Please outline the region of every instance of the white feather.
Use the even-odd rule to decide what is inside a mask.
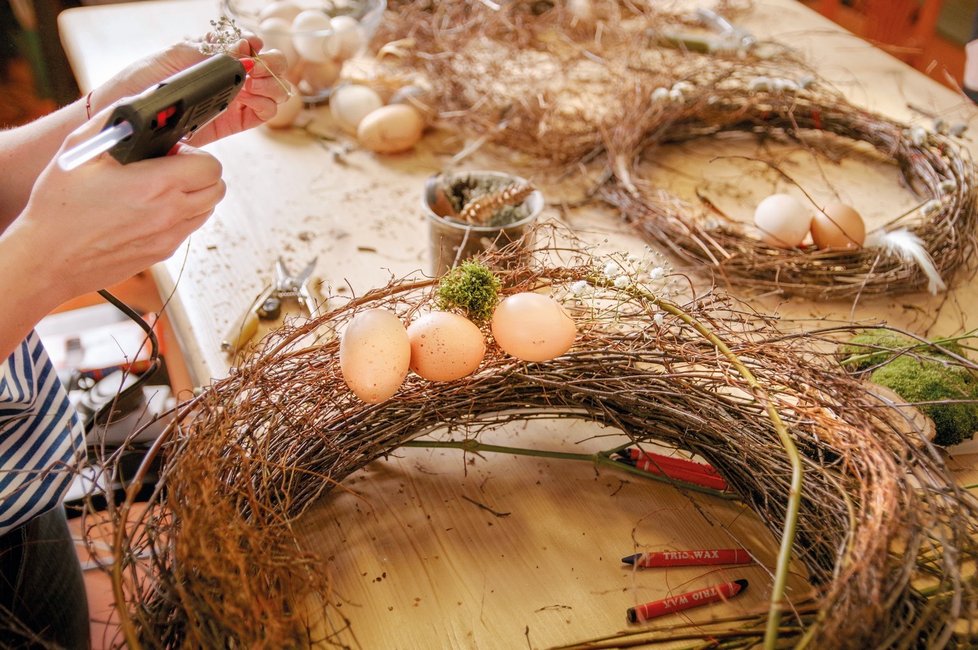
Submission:
[[[884,232],[880,230],[873,231],[868,236],[865,243],[866,247],[883,249],[885,253],[896,256],[907,262],[914,261],[928,279],[928,291],[933,294],[946,290],[946,286],[939,273],[933,261],[919,237],[905,228]]]

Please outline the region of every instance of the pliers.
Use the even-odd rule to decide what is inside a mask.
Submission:
[[[266,288],[253,302],[245,313],[230,329],[227,335],[221,340],[221,349],[228,354],[234,354],[254,336],[257,330],[259,320],[271,320],[279,317],[283,299],[293,299],[310,317],[315,315],[323,305],[323,301],[316,286],[317,282],[312,281],[312,274],[318,258],[314,258],[298,274],[292,275],[280,256],[275,263],[273,284]]]

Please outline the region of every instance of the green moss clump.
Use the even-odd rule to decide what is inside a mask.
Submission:
[[[847,370],[854,373],[869,372],[869,379],[876,384],[890,388],[909,404],[919,404],[918,408],[934,421],[936,430],[935,444],[950,446],[971,438],[978,429],[978,403],[939,403],[962,400],[978,400],[978,374],[960,365],[949,353],[965,357],[964,349],[955,341],[936,341],[941,347],[886,329],[874,329],[862,332],[840,347],[837,354],[840,362]]]
[[[965,368],[946,364],[937,359],[922,359],[904,355],[894,359],[872,372],[870,378],[874,383],[890,388],[909,403],[938,402],[945,400],[978,400],[978,383],[974,374]],[[949,446],[971,438],[978,429],[978,405],[972,403],[922,404],[917,407],[934,421],[936,428],[935,444]]]
[[[887,329],[871,329],[858,334],[839,347],[838,356],[842,365],[851,372],[859,372],[879,365],[903,351],[911,349],[914,356],[931,358],[939,360],[949,358],[943,351],[912,338]],[[942,349],[963,356],[963,349],[955,342],[940,342]]]
[[[839,347],[838,356],[842,365],[851,372],[857,372],[883,363],[898,351],[906,348],[914,343],[910,338],[885,329],[874,329],[861,332]]]
[[[447,310],[457,309],[463,311],[468,318],[477,323],[485,322],[491,317],[498,302],[501,284],[497,276],[482,262],[474,261],[467,261],[446,273],[440,282],[436,294],[438,309]]]

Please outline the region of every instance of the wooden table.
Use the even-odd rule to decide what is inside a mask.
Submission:
[[[341,156],[302,133],[259,129],[208,146],[224,165],[229,192],[212,219],[169,260],[153,269],[162,294],[171,297],[169,308],[194,380],[199,384],[227,373],[228,361],[218,345],[227,328],[271,279],[274,260],[281,254],[293,269],[318,256],[318,270],[335,290],[348,286],[356,293],[383,283],[390,277],[427,269],[426,227],[419,208],[423,179],[444,167],[446,157],[435,152],[458,146],[430,136],[414,155],[378,157],[357,149]],[[889,115],[916,123],[929,124],[931,120],[909,106],[953,120],[974,121],[975,113],[968,100],[845,32],[793,0],[759,0],[744,25],[759,35],[769,35],[790,42],[856,102]],[[91,89],[133,60],[182,38],[203,33],[220,11],[216,0],[152,0],[144,2],[76,8],[61,13],[62,40],[83,91]],[[756,193],[724,198],[721,183],[732,174],[744,176],[744,167],[729,163],[717,166],[717,144],[702,142],[662,152],[662,183],[681,196],[707,175],[726,211],[749,219],[751,202],[772,187],[757,186]],[[897,181],[895,169],[864,170],[854,163],[835,174],[840,182],[860,192],[860,182],[878,187]],[[897,324],[919,325],[918,312],[908,314],[886,299],[861,302],[855,317],[886,318]],[[589,208],[568,216],[576,226],[617,233],[624,230],[613,214]],[[868,221],[913,202],[905,193],[877,192],[880,203],[862,207]],[[945,314],[956,331],[961,323],[954,304],[943,297],[914,296],[911,301],[927,312]],[[821,305],[815,310],[819,316],[849,318],[849,304]],[[783,313],[807,315],[813,306],[799,300],[779,308]],[[961,296],[975,291],[967,285],[954,294],[960,304],[975,304]],[[332,132],[323,108],[316,118]],[[628,237],[615,245],[630,246]]]
[[[348,642],[363,648],[484,648],[545,647],[623,628],[626,606],[734,576],[749,578],[749,593],[699,616],[703,618],[765,606],[776,545],[754,517],[735,504],[698,499],[699,510],[673,489],[580,464],[502,455],[479,457],[443,450],[405,449],[389,461],[373,463],[346,482],[356,492],[335,494],[308,512],[299,525],[304,540],[326,556],[336,577],[335,599],[354,627]],[[419,206],[423,179],[440,168],[459,145],[432,134],[414,154],[380,157],[356,149],[340,154],[303,133],[257,129],[209,146],[223,164],[229,192],[214,216],[176,255],[153,270],[184,346],[187,361],[198,382],[225,375],[229,365],[218,344],[226,329],[270,280],[274,259],[281,254],[293,269],[318,256],[319,270],[336,293],[354,294],[428,267],[425,225]],[[975,110],[960,96],[852,36],[793,0],[759,0],[743,24],[757,34],[789,41],[855,102],[916,124],[931,121],[918,111],[974,122]],[[202,32],[219,12],[213,0],[167,0],[69,10],[61,16],[63,40],[83,91],[102,81],[131,60],[181,37]],[[860,301],[859,305],[786,301],[773,296],[755,300],[760,308],[799,318],[883,320],[918,331],[947,334],[978,326],[978,288],[967,282],[948,297],[919,295]],[[680,197],[702,189],[728,213],[748,219],[756,199],[779,188],[777,178],[762,175],[754,188],[742,189],[743,163],[717,157],[717,144],[705,140],[666,150],[653,174]],[[730,545],[730,531],[757,553],[761,566],[710,573],[695,568],[636,573],[623,569],[618,558],[642,550]],[[895,169],[852,161],[827,169],[826,189],[864,200],[868,225],[915,202],[900,186]],[[526,447],[602,449],[613,445],[588,423],[530,422],[492,432],[494,441]],[[589,207],[560,217],[593,239],[609,238],[608,248],[640,247],[612,213]],[[975,459],[965,456],[956,461],[966,473]],[[793,594],[806,588],[801,576],[794,576]],[[796,171],[807,163],[786,150]],[[501,517],[473,504],[472,500],[510,515]],[[331,128],[322,113],[316,119]]]

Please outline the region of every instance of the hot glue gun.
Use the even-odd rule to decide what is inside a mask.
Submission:
[[[223,112],[241,89],[247,74],[254,62],[249,59],[241,61],[226,54],[217,54],[174,75],[138,96],[116,106],[99,134],[62,154],[57,161],[63,170],[71,170],[107,151],[122,164],[165,155],[183,138],[190,136]]]

